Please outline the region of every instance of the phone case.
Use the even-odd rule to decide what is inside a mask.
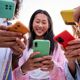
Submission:
[[[53,38],[54,40],[55,41],[61,44],[62,46],[63,44],[64,49],[66,47],[68,42],[75,39],[67,30],[65,30]]]
[[[36,55],[33,57],[36,58],[49,55],[50,47],[50,41],[48,40],[34,40],[33,43],[33,52],[36,52],[37,51],[41,53]]]
[[[9,19],[13,18],[15,11],[16,4],[15,4],[13,0],[0,0],[0,18],[9,18]]]
[[[11,25],[7,27],[7,30],[10,31],[19,32],[24,34],[28,32],[29,32],[28,28],[23,24],[19,21],[15,22],[17,23]]]
[[[65,24],[70,25],[75,25],[75,22],[73,18],[73,10],[62,10],[61,13],[61,15],[65,23]]]

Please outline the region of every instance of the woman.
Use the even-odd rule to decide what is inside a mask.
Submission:
[[[49,14],[47,14],[49,13],[43,10],[38,10],[36,11],[35,11],[31,17],[29,25],[30,33],[29,38],[27,44],[26,50],[24,51],[23,55],[20,59],[19,61],[19,65],[13,72],[14,80],[65,80],[65,76],[63,68],[64,64],[66,61],[64,54],[64,53],[60,47],[60,45],[53,41],[54,34],[53,33],[52,27],[53,27],[51,18]],[[35,58],[35,60],[33,57],[38,54],[40,54],[40,52],[33,52],[32,46],[33,44],[33,40],[35,40],[36,39],[40,39],[49,40],[50,42],[50,55],[48,56],[44,56],[39,58]],[[39,62],[40,60],[40,64]]]

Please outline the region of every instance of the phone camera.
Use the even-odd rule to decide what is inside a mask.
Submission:
[[[17,26],[18,27],[20,27],[19,23]]]
[[[58,36],[57,41],[61,43],[65,41],[60,37],[59,38]]]
[[[35,42],[35,47],[37,47],[37,42]]]

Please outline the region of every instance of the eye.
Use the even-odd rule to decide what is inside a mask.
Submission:
[[[44,24],[46,24],[46,22],[41,22]]]
[[[39,23],[39,21],[36,21],[36,23]]]

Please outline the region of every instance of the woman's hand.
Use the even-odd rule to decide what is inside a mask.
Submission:
[[[76,39],[74,40],[73,40],[69,42],[67,48],[66,46],[66,50],[65,54],[69,61],[70,60],[75,61],[76,59],[80,59],[80,39]]]
[[[18,38],[22,37],[22,34],[20,33],[8,31],[7,30],[5,26],[0,25],[0,47],[7,47],[5,48],[10,47],[11,47],[15,44],[17,36],[18,37],[20,37]]]
[[[32,70],[36,69],[41,67],[42,65],[41,61],[43,61],[43,58],[32,58],[36,55],[41,53],[39,52],[33,52],[30,56],[28,60],[21,66],[22,72],[25,73]]]
[[[70,71],[73,76],[75,75],[76,71],[76,66],[75,62],[76,60],[80,60],[80,39],[77,39],[73,40],[68,43],[68,45],[65,50],[65,56],[67,57],[68,61],[68,66]]]
[[[19,55],[23,53],[24,49],[25,49],[27,44],[27,40],[25,36],[23,38],[23,42],[20,38],[16,38],[16,42],[11,48],[13,52],[15,55]]]
[[[52,62],[52,57],[50,56],[43,56],[42,59],[43,57],[43,61],[40,63],[42,63],[41,70],[44,71],[51,71],[53,69],[54,65],[53,60]]]

